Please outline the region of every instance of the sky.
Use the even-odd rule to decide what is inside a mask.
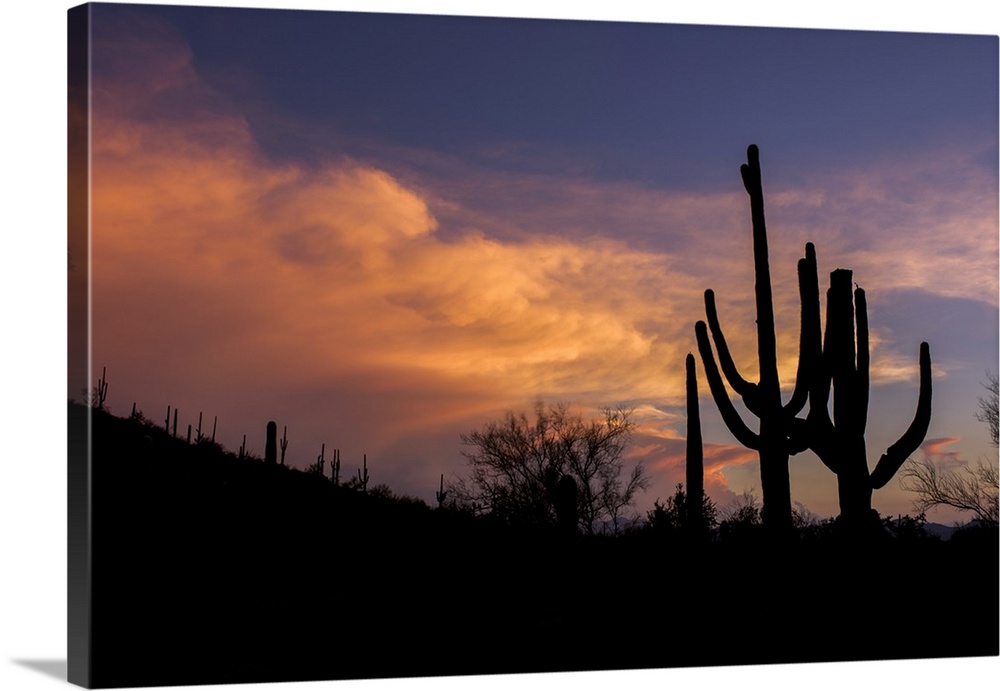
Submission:
[[[134,402],[151,420],[163,422],[168,404],[180,411],[179,429],[218,421],[217,441],[262,453],[267,420],[288,428],[288,463],[304,469],[326,448],[341,450],[343,476],[353,475],[366,455],[373,482],[432,503],[438,480],[467,474],[460,435],[539,400],[570,403],[587,419],[618,403],[634,407],[638,428],[625,459],[644,465],[653,483],[636,505],[641,514],[684,480],[684,356],[695,349],[694,323],[704,318],[703,291],[714,289],[727,338],[745,376],[756,376],[749,205],[738,172],[749,143],[760,146],[782,381],[786,399],[794,380],[798,333],[797,262],[807,241],[817,246],[822,288],[834,268],[850,268],[868,296],[873,356],[868,441],[871,464],[906,428],[916,406],[918,343],[929,342],[935,371],[932,423],[920,455],[956,468],[995,453],[975,415],[986,372],[996,370],[998,339],[997,222],[997,39],[989,36],[732,27],[99,4],[93,7],[90,255],[93,382],[106,367],[110,410],[126,416]],[[707,493],[721,507],[746,490],[761,494],[756,453],[741,447],[721,423],[700,367]],[[837,515],[836,478],[809,452],[790,459],[793,500],[819,516]],[[873,497],[882,515],[909,512],[914,497],[893,481]],[[69,281],[83,281],[87,245],[71,240]],[[78,397],[88,383],[70,376],[68,395]],[[949,523],[960,516],[942,510],[930,518]]]
[[[0,114],[5,126],[4,207],[10,223],[2,282],[8,393],[0,401],[9,434],[0,492],[0,528],[6,567],[0,573],[0,595],[4,616],[0,631],[0,677],[13,689],[46,689],[64,685],[66,613],[66,497],[64,402],[66,391],[66,273],[65,22],[68,4],[54,0],[12,5],[1,28],[5,93],[17,95]],[[406,12],[576,18],[751,26],[784,26],[998,35],[998,11],[975,0],[909,6],[903,14],[884,4],[855,0],[823,5],[767,0],[751,4],[721,0],[664,4],[619,0],[614,3],[502,0],[479,0],[475,4],[451,0],[299,0],[295,2],[242,0],[240,5],[391,10]],[[847,683],[905,684],[912,689],[937,689],[954,683],[955,678],[995,678],[997,658],[697,669],[646,670],[570,675],[569,681],[580,688],[605,688],[608,682],[626,683],[633,689],[660,689],[665,684],[792,688],[840,689]],[[766,141],[755,131],[725,147],[728,163],[714,164],[728,192],[741,194],[736,170],[749,137],[763,146],[765,185],[779,182],[778,174],[804,161],[798,155],[776,160],[770,157],[783,138],[776,134]],[[955,463],[992,450],[964,447],[984,431],[970,420],[983,366],[972,362],[963,369],[965,380],[956,390],[953,430],[960,430],[963,448]],[[338,688],[364,683],[366,688],[507,688],[512,680],[501,676],[397,681],[336,682]],[[854,260],[833,254],[829,238],[818,240],[821,272],[840,264],[860,270]],[[917,340],[930,340],[935,358],[940,346],[924,329],[906,339],[905,367],[915,363]],[[702,401],[702,421],[718,428],[707,441],[731,446],[708,401]],[[900,421],[890,437],[903,426],[915,399],[915,380],[902,383]],[[955,583],[927,585],[935,592],[961,598],[969,577],[956,574]],[[558,680],[536,675],[519,677],[515,682],[534,689],[567,680],[565,673]],[[744,206],[731,226],[711,226],[713,230],[750,233]],[[939,429],[941,410],[936,407],[929,436],[946,439],[957,436]],[[772,187],[767,186],[771,238],[777,233]],[[883,326],[908,312],[883,312],[876,320]],[[887,292],[865,279],[870,302]],[[892,413],[891,405],[871,408],[878,420]],[[748,615],[746,602],[733,598],[742,620]],[[944,387],[936,359],[935,397]],[[858,157],[877,153],[877,148],[865,147],[850,154]],[[115,403],[120,413],[132,405],[121,390],[121,403]],[[944,340],[960,345],[966,340],[965,331]],[[717,291],[725,277],[721,271],[710,282]],[[690,167],[674,174],[677,182],[684,182]],[[264,684],[261,688],[290,689],[291,684]],[[878,507],[889,487],[875,493]],[[827,156],[840,155],[840,147],[828,147]],[[724,311],[722,317],[728,331],[735,329]],[[300,120],[293,129],[301,136],[306,130]],[[882,450],[873,442],[869,458]],[[835,492],[835,485],[827,485],[824,494]]]

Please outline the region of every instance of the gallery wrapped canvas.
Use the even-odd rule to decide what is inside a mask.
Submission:
[[[90,688],[508,674],[998,656],[997,458],[998,246],[997,36],[91,3],[69,10],[69,677]],[[961,607],[940,593],[975,586]]]

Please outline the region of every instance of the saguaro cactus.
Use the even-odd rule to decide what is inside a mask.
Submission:
[[[361,469],[358,470],[358,477],[361,488],[364,493],[367,493],[367,487],[369,479],[369,475],[367,467],[366,453],[363,456],[363,473]]]
[[[277,439],[276,434],[277,426],[275,421],[268,421],[266,428],[265,457],[265,463],[271,464],[276,463],[277,457]]]
[[[809,371],[810,412],[805,425],[798,428],[806,444],[837,477],[841,517],[850,527],[864,527],[876,517],[872,510],[872,491],[884,486],[924,439],[930,422],[932,393],[930,352],[927,342],[921,343],[919,358],[920,382],[916,413],[907,430],[881,457],[873,471],[869,472],[865,437],[869,407],[870,357],[866,292],[858,286],[852,293],[852,271],[839,268],[831,273],[827,301],[827,319],[821,358],[815,359]],[[833,419],[828,404],[832,385],[833,392]],[[814,336],[814,348],[818,348],[818,336]]]
[[[686,456],[686,476],[687,494],[686,505],[688,525],[692,527],[701,525],[703,518],[703,496],[704,492],[703,467],[703,447],[694,356],[689,353],[686,358],[686,381],[687,425]]]
[[[325,461],[325,442],[321,446],[321,453],[317,457],[316,462],[314,466],[316,473],[322,476],[324,475]]]
[[[99,410],[104,410],[106,400],[108,383],[106,379],[106,367],[102,367],[102,375],[94,389],[92,405]]]
[[[750,197],[755,275],[755,295],[759,374],[758,383],[749,382],[740,375],[730,354],[718,320],[713,292],[707,289],[705,297],[708,326],[700,320],[696,325],[697,340],[712,395],[728,428],[742,445],[758,451],[760,460],[764,523],[770,530],[781,532],[791,529],[791,506],[788,461],[790,453],[802,451],[789,445],[794,417],[805,407],[808,391],[803,370],[811,358],[801,347],[814,317],[805,300],[802,307],[799,367],[794,391],[787,404],[782,404],[777,365],[775,328],[758,147],[751,145],[747,152],[748,163],[740,167],[745,189]],[[722,371],[733,390],[741,396],[748,410],[759,418],[759,431],[755,433],[747,427],[731,402],[719,372],[708,337],[707,329],[711,330]],[[803,271],[807,274],[809,263],[815,268],[815,256],[812,245],[806,245],[806,258],[799,262],[800,293],[809,290],[803,284]]]
[[[440,489],[436,493],[436,497],[439,507],[442,508],[447,496],[447,491],[444,490],[443,481],[443,472],[440,477]]]

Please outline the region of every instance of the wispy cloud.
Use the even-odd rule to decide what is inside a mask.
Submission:
[[[623,400],[640,406],[642,421],[633,458],[648,463],[669,489],[683,467],[683,358],[694,346],[693,323],[703,317],[703,290],[715,288],[725,332],[745,376],[754,377],[756,352],[748,210],[743,190],[698,193],[601,180],[583,174],[503,173],[428,152],[426,170],[410,161],[338,158],[307,162],[276,161],[263,153],[240,109],[201,81],[188,49],[164,26],[141,24],[131,41],[100,43],[94,106],[93,282],[95,364],[109,363],[135,389],[121,394],[225,407],[231,416],[284,414],[303,427],[303,445],[317,445],[331,426],[354,443],[400,449],[413,438],[411,461],[399,462],[397,477],[417,476],[420,468],[442,462],[436,445],[507,407],[524,407],[535,397],[570,399],[591,408]],[[969,165],[969,153],[930,152],[871,171],[823,171],[803,183],[777,179],[767,187],[781,372],[790,386],[796,365],[798,305],[794,266],[807,240],[819,247],[822,286],[830,268],[852,266],[876,309],[891,309],[894,290],[911,289],[996,304],[996,238],[995,172]],[[882,338],[875,324],[874,381],[916,380],[911,344]],[[720,439],[706,443],[707,486],[725,491],[723,469],[751,461],[755,456]]]

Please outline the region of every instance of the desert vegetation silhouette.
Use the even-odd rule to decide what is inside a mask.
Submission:
[[[536,401],[533,420],[524,412],[507,411],[502,420],[487,423],[481,428],[461,436],[470,473],[469,482],[457,477],[449,486],[456,501],[511,524],[558,526],[565,532],[577,527],[588,536],[599,532],[619,532],[624,521],[635,517],[627,512],[634,504],[638,494],[649,486],[650,480],[641,464],[635,464],[626,477],[623,454],[635,427],[632,409],[622,406],[602,409],[600,419],[585,421],[565,403],[550,404]]]
[[[996,529],[1000,524],[1000,475],[997,458],[980,458],[974,468],[968,465],[961,470],[945,467],[925,457],[918,459],[911,458],[900,474],[901,488],[918,494],[912,508],[921,514],[937,507],[947,507],[973,516],[978,525],[988,529]],[[1000,408],[1000,380],[997,375],[989,372],[983,386],[989,392],[987,396],[979,398],[979,408],[975,417],[988,426],[991,446],[998,448],[998,412]]]
[[[635,512],[636,497],[651,484],[644,467],[625,465],[625,450],[636,427],[631,407],[612,407],[588,422],[565,404],[537,403],[532,415],[512,412],[461,437],[471,478],[428,477],[436,507],[377,483],[379,462],[362,453],[342,462],[340,448],[304,450],[277,420],[244,434],[237,452],[215,442],[219,418],[178,435],[178,410],[169,406],[155,424],[133,405],[130,416],[118,418],[107,407],[107,369],[83,404],[69,402],[70,444],[90,443],[87,473],[71,467],[71,477],[89,477],[92,522],[88,685],[107,687],[431,676],[990,655],[1000,653],[996,626],[977,636],[887,636],[871,615],[901,631],[981,630],[981,611],[998,611],[995,588],[978,597],[976,608],[927,608],[927,584],[958,587],[972,575],[995,582],[1000,564],[995,537],[983,533],[947,543],[928,534],[923,516],[879,518],[871,508],[871,491],[884,484],[925,435],[930,413],[929,351],[921,346],[919,403],[911,426],[869,473],[864,446],[868,391],[867,321],[864,291],[851,289],[850,272],[833,271],[827,302],[826,335],[822,337],[815,251],[810,243],[798,267],[802,310],[798,372],[792,398],[783,405],[777,379],[774,326],[757,148],[751,147],[743,174],[753,218],[760,381],[751,384],[739,376],[722,334],[711,290],[706,293],[707,323],[696,324],[697,346],[713,400],[736,439],[760,453],[763,506],[750,491],[728,506],[717,506],[706,494],[696,357],[685,357],[686,444],[685,483],[641,518]],[[788,457],[812,448],[837,475],[842,508],[838,521],[820,519],[792,501],[788,482]],[[726,592],[752,601],[771,624],[766,633],[712,646],[721,623],[745,624]],[[709,331],[726,378],[761,424],[753,433],[735,411],[716,363]],[[663,645],[661,636],[640,634],[660,627],[682,632]],[[816,622],[841,622],[843,626],[798,626],[807,610]]]
[[[920,384],[916,412],[907,430],[880,458],[873,471],[869,471],[865,435],[868,417],[870,366],[869,337],[865,291],[859,287],[852,292],[852,271],[837,268],[830,275],[825,333],[821,332],[820,305],[815,245],[806,243],[805,256],[797,262],[801,306],[798,364],[793,392],[787,402],[782,402],[777,365],[776,340],[759,152],[757,145],[748,146],[747,161],[740,170],[751,208],[759,380],[751,383],[739,374],[720,325],[713,290],[705,290],[706,321],[696,322],[696,338],[712,396],[728,429],[741,444],[759,453],[764,523],[773,536],[789,535],[793,523],[789,475],[789,457],[810,448],[837,477],[841,525],[846,529],[859,534],[876,532],[881,524],[871,505],[872,491],[885,485],[924,439],[931,417],[931,363],[928,343],[921,343],[919,358]],[[757,433],[749,428],[733,405],[719,372],[720,368],[730,386],[760,423]],[[809,402],[806,418],[797,417]],[[712,341],[718,354],[718,366],[712,348]],[[831,390],[833,417],[829,411]]]

